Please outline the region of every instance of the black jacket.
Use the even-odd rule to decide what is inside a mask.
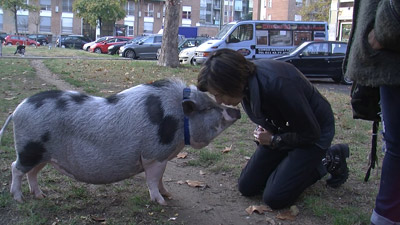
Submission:
[[[332,110],[330,104],[308,80],[303,74],[290,64],[279,61],[265,59],[253,61],[256,66],[256,70],[254,74],[249,77],[248,84],[242,104],[243,108],[253,122],[271,131],[276,135],[280,136],[281,141],[278,147],[292,148],[316,144],[321,135],[321,130],[325,127],[334,127],[334,119]],[[322,148],[326,148],[330,146],[319,146]]]

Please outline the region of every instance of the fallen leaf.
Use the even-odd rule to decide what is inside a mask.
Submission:
[[[245,156],[244,159],[249,160],[250,160],[250,157],[249,156]]]
[[[186,180],[186,182],[189,186],[194,187],[206,187],[206,184],[204,182],[200,181]]]
[[[167,220],[169,221],[174,221],[178,218],[174,217],[172,217]]]
[[[263,214],[265,212],[272,212],[273,210],[269,207],[265,205],[261,205],[257,206],[254,205],[250,206],[245,210],[249,215],[250,213],[250,216],[253,212],[257,212],[259,214]]]
[[[295,205],[294,205],[290,207],[291,214],[295,216],[297,216],[299,214],[299,210],[297,206]]]
[[[179,159],[183,159],[187,157],[188,153],[186,152],[182,152],[178,154],[177,157]]]
[[[100,217],[92,216],[93,215],[90,216],[93,221],[100,222],[104,222],[106,219],[104,217]]]
[[[4,99],[9,101],[12,100],[16,99],[16,97],[11,97],[9,98],[4,98]]]
[[[178,183],[176,184],[181,184],[179,185],[186,183],[184,181],[180,180],[176,182]]]
[[[297,215],[299,214],[299,210],[297,206],[294,205],[290,207],[290,209],[280,213],[277,213],[279,214],[275,217],[282,220],[289,220],[293,221],[295,220]]]
[[[232,145],[228,146],[230,147],[225,147],[225,148],[223,151],[222,149],[222,153],[227,153],[231,151],[232,147]]]
[[[205,175],[206,173],[201,170],[199,171],[200,175]]]

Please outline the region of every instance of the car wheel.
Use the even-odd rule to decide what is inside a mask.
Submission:
[[[30,43],[30,46],[34,46],[36,45],[32,43],[31,45]]]
[[[102,53],[100,48],[95,48],[94,52],[100,54]]]
[[[126,49],[125,56],[125,57],[135,59],[136,57],[136,55],[134,51],[129,49],[127,51]]]
[[[7,43],[7,46],[12,46],[12,43]]]
[[[195,63],[194,58],[191,58],[190,63],[191,65],[195,65]]]

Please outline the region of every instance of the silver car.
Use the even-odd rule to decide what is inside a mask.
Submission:
[[[135,59],[138,58],[147,58],[156,59],[157,57],[157,52],[161,47],[162,35],[151,35],[146,37],[142,39],[138,42],[127,44],[121,47],[120,46],[119,55],[123,57]]]

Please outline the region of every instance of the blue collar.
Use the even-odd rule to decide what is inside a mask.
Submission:
[[[190,136],[189,123],[189,119],[185,114],[184,116],[184,137],[185,145],[190,145]],[[190,98],[191,90],[190,88],[184,88],[183,91],[183,99],[185,100]]]

